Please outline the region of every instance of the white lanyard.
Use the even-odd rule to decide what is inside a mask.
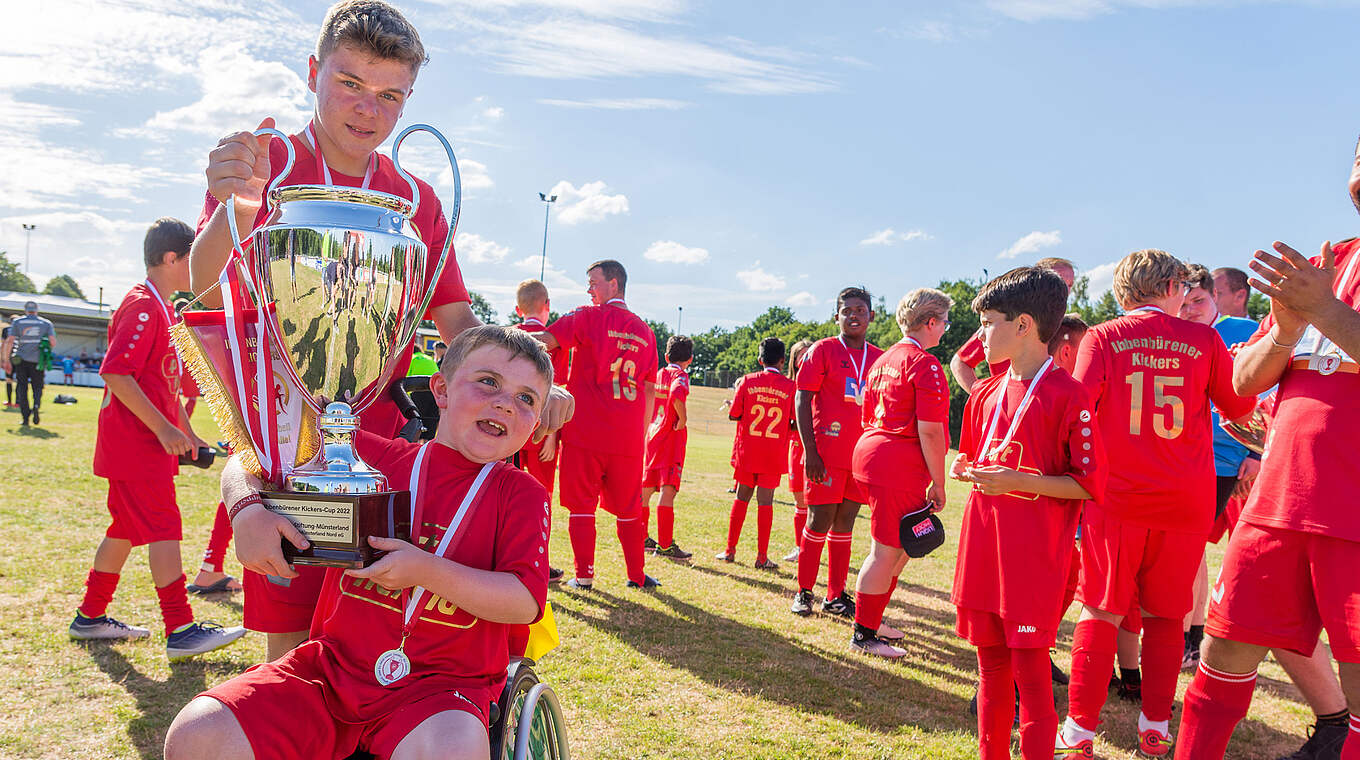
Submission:
[[[1338,299],[1351,279],[1360,259],[1360,250],[1352,252],[1346,268],[1334,285],[1334,292]],[[1312,352],[1313,356],[1320,356],[1332,341],[1324,336],[1318,329]]]
[[[540,327],[545,327],[544,323],[535,318],[530,317],[523,320],[522,324],[526,325],[530,325]]]
[[[765,372],[769,372],[777,374],[783,374],[779,368],[775,367],[764,367],[763,370]]]
[[[332,186],[333,182],[329,168],[323,157],[315,139],[313,123],[309,122],[304,134],[309,146],[313,150],[315,158],[321,169],[324,184]],[[376,163],[376,153],[371,155],[360,189],[369,189],[374,172],[374,167]]]
[[[924,350],[924,347],[916,339],[909,336],[904,336],[898,343],[907,343],[909,342],[914,345],[919,349]]]
[[[998,423],[1005,400],[1009,378],[999,384],[995,400],[995,408],[983,437],[982,450],[977,463],[984,464],[989,459],[1004,451],[1017,431],[1021,420],[1028,408],[1040,381],[1053,362],[1050,356],[1035,375],[1027,389],[1004,437],[995,447],[989,448],[989,443]]]
[[[171,313],[167,304],[156,288],[148,278],[144,282],[149,292],[154,296],[160,307],[166,320],[167,326],[173,324]]]
[[[836,336],[849,358],[852,366],[856,373],[857,389],[863,385],[864,373],[867,368],[867,353],[868,343],[866,338],[865,344],[862,349],[861,358],[859,363],[855,362],[854,358],[844,340],[842,336]]]
[[[1153,305],[1144,305],[1131,310],[1134,312],[1143,311],[1158,312],[1156,313],[1166,314],[1166,312],[1160,307]]]
[[[606,306],[611,305],[617,303],[622,307],[626,308],[626,304],[624,299],[615,297],[607,300],[605,304]]]

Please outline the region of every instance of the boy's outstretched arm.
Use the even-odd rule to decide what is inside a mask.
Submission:
[[[529,624],[540,614],[538,602],[518,578],[512,573],[476,569],[442,558],[399,539],[371,536],[368,541],[372,547],[389,553],[367,568],[346,570],[345,574],[351,577],[369,579],[390,590],[398,590],[419,585],[478,618],[490,622],[510,624]]]
[[[1060,499],[1077,500],[1089,500],[1094,497],[1073,478],[1067,475],[1044,475],[1022,472],[998,465],[969,468],[967,479],[975,484],[986,495],[992,496],[1015,492],[1031,493]]]

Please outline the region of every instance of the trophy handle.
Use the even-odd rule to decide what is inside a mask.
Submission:
[[[242,247],[243,239],[239,233],[235,211],[235,193],[229,196],[225,205],[233,252],[248,275],[244,280],[257,307],[263,307],[255,282],[256,272],[246,264],[247,260]],[[296,159],[295,150],[289,137],[284,133],[274,128],[264,127],[252,133],[256,136],[268,134],[281,140],[287,149],[288,158],[283,170],[272,179],[266,188],[261,199],[261,203],[268,203],[270,195],[283,179],[290,175]]]
[[[430,284],[418,298],[409,298],[407,306],[415,311],[408,311],[405,329],[408,334],[403,336],[399,345],[403,346],[413,338],[415,329],[426,310],[449,257],[459,218],[461,205],[461,179],[457,160],[451,145],[441,133],[429,125],[415,124],[404,129],[394,141],[392,157],[395,168],[411,189],[413,208],[418,208],[420,191],[416,182],[401,166],[398,155],[400,147],[407,136],[413,132],[422,131],[432,134],[444,148],[452,170],[453,182],[453,199],[450,213],[448,234],[432,275],[429,279]]]

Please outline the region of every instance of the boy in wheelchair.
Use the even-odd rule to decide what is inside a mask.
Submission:
[[[550,518],[544,489],[530,476],[501,461],[521,448],[534,429],[552,381],[551,361],[542,346],[522,331],[484,325],[464,331],[450,344],[440,372],[431,378],[431,390],[442,412],[433,440],[422,445],[356,432],[353,443],[361,458],[387,475],[393,488],[410,488],[415,515],[412,542],[373,537],[369,542],[388,553],[366,569],[329,571],[313,627],[313,638],[274,662],[262,664],[196,697],[175,717],[166,739],[165,758],[344,758],[361,749],[382,758],[488,758],[488,714],[506,679],[509,628],[536,620],[543,612],[547,587],[546,541]],[[233,518],[240,560],[249,570],[286,577],[295,575],[282,558],[280,536],[302,549],[307,542],[288,520],[260,506],[256,492],[263,487],[233,461],[222,474],[226,504],[247,503]]]

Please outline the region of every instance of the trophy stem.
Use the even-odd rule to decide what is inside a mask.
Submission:
[[[321,456],[310,467],[293,471],[285,478],[285,488],[290,491],[299,492],[350,494],[378,493],[387,489],[387,477],[363,461],[353,447],[353,436],[359,425],[358,417],[347,403],[334,402],[326,406],[325,412],[319,419],[324,444]]]

